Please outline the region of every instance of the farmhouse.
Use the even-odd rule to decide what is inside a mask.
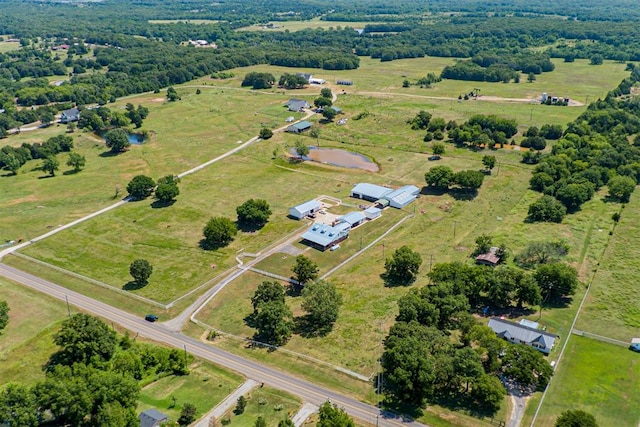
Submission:
[[[294,133],[301,133],[311,128],[312,126],[311,122],[306,121],[302,121],[297,123],[291,125],[291,126],[287,127],[287,132]]]
[[[498,265],[500,262],[501,258],[497,255],[498,247],[491,247],[489,252],[478,255],[475,260],[477,264],[492,266],[492,267]]]
[[[144,411],[139,415],[140,427],[157,427],[159,426],[168,419],[167,415],[166,415],[159,411],[155,409],[149,409]]]
[[[308,82],[306,83],[311,83],[311,81],[313,78],[312,74],[308,73],[305,73],[300,72],[296,73],[297,76],[302,77]]]
[[[286,106],[287,106],[289,111],[297,112],[301,112],[305,109],[311,107],[311,105],[308,101],[292,98],[287,102]]]
[[[387,194],[392,192],[393,190],[389,188],[373,184],[367,183],[360,183],[355,185],[351,191],[351,197],[365,200],[374,202],[380,199]]]
[[[344,240],[348,238],[350,227],[349,223],[343,222],[334,226],[318,223],[314,223],[310,229],[302,235],[302,242],[322,251],[332,247]]]
[[[64,124],[78,121],[80,117],[80,112],[77,108],[73,108],[68,110],[64,110],[61,114],[60,122]]]
[[[498,318],[494,317],[489,320],[488,325],[496,334],[500,338],[502,338],[516,344],[525,344],[531,346],[544,353],[549,354],[558,336],[550,333],[545,332],[529,326],[519,324]]]
[[[299,220],[320,210],[321,206],[320,202],[316,200],[311,200],[291,208],[290,208],[289,212],[289,216]]]
[[[367,219],[365,215],[360,212],[354,211],[337,218],[337,223],[346,223],[350,225],[350,228],[354,228],[362,223]]]
[[[403,208],[415,200],[420,192],[419,188],[413,185],[407,185],[395,190],[384,194],[381,198],[389,201],[389,206],[399,209]]]

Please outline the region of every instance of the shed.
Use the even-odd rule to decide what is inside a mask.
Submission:
[[[289,111],[301,112],[302,111],[307,108],[311,108],[311,104],[307,101],[293,98],[287,102],[286,106],[287,106]]]
[[[311,200],[291,208],[290,208],[289,212],[289,216],[299,220],[303,218],[320,210],[321,208],[321,203],[316,200]]]
[[[363,211],[364,216],[368,218],[367,219],[371,220],[380,217],[382,212],[382,209],[372,206]]]
[[[342,114],[343,112],[343,110],[339,107],[332,105],[330,108],[334,110],[336,114]]]
[[[312,79],[313,79],[313,75],[311,73],[307,73],[297,72],[296,75],[300,77],[303,77],[309,84]]]
[[[393,191],[392,189],[385,187],[373,184],[367,183],[359,183],[352,188],[351,193],[351,197],[371,201],[376,201],[380,199],[387,194]]]
[[[302,235],[302,241],[307,244],[315,248],[323,251],[335,245],[348,238],[350,227],[349,223],[341,223],[335,226],[318,223],[314,223],[310,229]]]
[[[478,255],[475,260],[477,264],[492,266],[497,266],[500,262],[501,258],[497,255],[498,247],[491,247],[489,252]]]
[[[338,79],[337,82],[338,85],[345,85],[349,86],[353,85],[353,81],[351,80],[342,79]]]
[[[403,208],[415,200],[420,192],[419,188],[413,185],[407,185],[395,190],[389,192],[382,197],[383,198],[389,201],[390,206],[399,209]]]
[[[319,84],[321,85],[326,83],[326,81],[325,79],[317,78],[313,78],[313,77],[307,80],[311,84]]]
[[[64,124],[78,121],[80,117],[80,111],[76,108],[66,110],[62,111],[61,115],[60,122]]]
[[[158,427],[164,422],[168,420],[168,416],[155,409],[149,409],[144,411],[139,415],[140,427]]]
[[[550,333],[495,317],[489,320],[488,325],[496,334],[500,338],[502,338],[516,344],[525,344],[531,346],[544,353],[549,354],[558,336]]]
[[[632,338],[631,343],[629,348],[634,351],[639,352],[640,352],[640,338]]]
[[[348,223],[352,229],[353,228],[359,225],[367,219],[365,215],[361,212],[353,211],[355,212],[350,212],[338,218],[337,221],[340,223]]]
[[[312,126],[311,122],[305,121],[300,121],[302,122],[295,123],[287,127],[287,132],[296,133],[301,133],[311,128]]]

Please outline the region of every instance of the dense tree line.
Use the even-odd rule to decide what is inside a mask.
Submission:
[[[136,412],[141,381],[168,375],[185,375],[189,373],[188,366],[189,360],[183,352],[136,342],[127,335],[120,337],[100,319],[84,314],[76,314],[65,321],[54,337],[55,344],[59,346],[59,351],[53,355],[45,366],[46,378],[30,387],[9,383],[0,393],[0,421],[9,425],[38,425],[44,422],[53,425],[74,425],[139,426]]]
[[[563,137],[553,146],[551,154],[543,158],[536,167],[530,181],[531,188],[553,197],[563,204],[570,213],[580,209],[582,204],[591,199],[597,190],[611,182],[608,193],[613,200],[627,201],[636,184],[640,181],[640,148],[634,141],[640,141],[636,136],[632,145],[629,140],[640,132],[640,100],[633,97],[615,97],[618,92],[614,90],[603,100],[599,100],[589,105],[588,109],[575,120],[569,124]],[[529,215],[532,220],[556,221],[560,218],[558,209],[549,198],[542,198],[532,206],[536,211],[529,210]],[[635,82],[640,81],[640,74],[635,67],[627,81]],[[539,208],[544,208],[549,213],[543,215]]]

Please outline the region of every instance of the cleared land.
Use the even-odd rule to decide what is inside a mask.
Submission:
[[[190,367],[190,374],[186,376],[171,376],[160,379],[144,387],[141,391],[138,407],[138,412],[151,408],[157,409],[164,413],[172,419],[177,420],[185,403],[191,403],[196,406],[199,417],[210,410],[241,384],[242,380],[240,376],[231,373],[207,363],[198,362]]]
[[[53,335],[57,330],[61,320],[67,316],[67,308],[63,303],[0,277],[0,299],[6,300],[10,308],[8,325],[0,334],[0,384],[5,384],[13,381],[28,385],[32,384],[44,378],[43,365],[48,359],[49,355],[55,351],[56,347],[53,341]]]
[[[306,29],[325,29],[341,27],[343,28],[348,27],[361,29],[370,24],[374,24],[377,22],[328,21],[324,21],[317,18],[305,21],[271,21],[266,25],[254,25],[237,29],[237,31],[283,31],[287,30],[292,31],[298,31]]]
[[[612,426],[616,425],[635,426],[640,418],[640,385],[637,380],[640,373],[640,360],[639,355],[625,348],[577,336],[572,336],[563,359],[550,385],[550,389],[536,422],[536,426],[553,426],[556,418],[561,412],[571,409],[581,409],[594,414],[600,426]]]
[[[640,198],[635,193],[630,201],[621,212],[621,219],[615,230],[591,285],[591,290],[576,327],[586,331],[628,342],[633,338],[640,336],[640,302],[636,295],[636,285],[638,276],[640,272],[640,252],[636,243],[640,237]]]

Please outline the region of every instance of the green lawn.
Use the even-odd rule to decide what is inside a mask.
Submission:
[[[561,412],[571,409],[582,409],[594,415],[601,426],[636,426],[640,419],[640,384],[637,380],[640,375],[640,355],[625,348],[577,336],[571,336],[565,355],[554,376],[535,426],[553,426],[556,418]]]
[[[287,417],[292,418],[295,414],[301,405],[301,400],[284,392],[266,387],[256,389],[247,396],[248,401],[244,412],[239,415],[235,415],[232,410],[227,413],[231,426],[246,427],[253,427],[258,417],[263,417],[269,426],[276,427],[279,421]]]
[[[64,303],[17,284],[6,279],[0,277],[0,299],[7,301],[10,309],[8,326],[0,334],[0,384],[4,384],[14,381],[30,385],[44,378],[42,367],[56,347],[53,341],[53,335],[57,330],[61,320],[67,316],[67,309]]]
[[[197,361],[196,367],[192,366],[189,376],[171,376],[163,378],[148,385],[142,389],[139,401],[138,411],[154,408],[164,413],[172,420],[177,420],[181,410],[185,403],[191,403],[195,405],[198,412],[198,417],[203,415],[219,403],[242,383],[242,379],[237,375],[223,370],[212,364]],[[175,397],[175,406],[173,399]]]
[[[0,43],[0,53],[3,53],[11,51],[20,49],[20,43],[18,42],[11,42],[3,41],[1,42]]]

